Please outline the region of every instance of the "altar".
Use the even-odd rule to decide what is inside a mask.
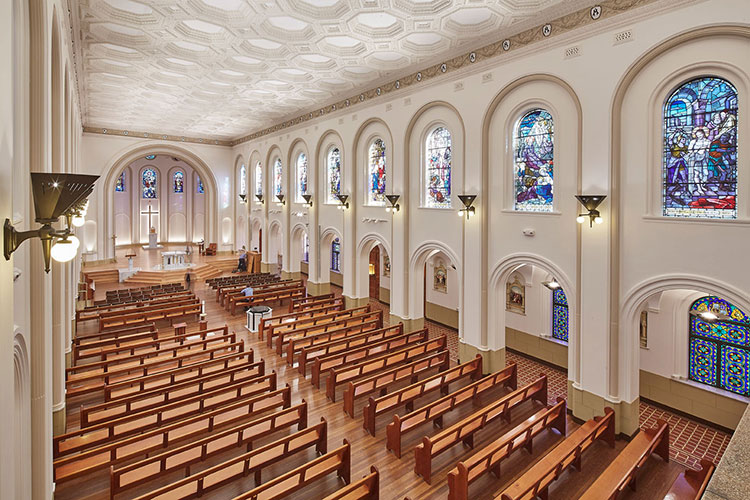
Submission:
[[[169,251],[165,252],[161,252],[162,258],[162,270],[179,269],[183,268],[192,267],[186,261],[187,253],[184,251]]]

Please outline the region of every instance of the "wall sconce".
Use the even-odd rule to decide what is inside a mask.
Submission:
[[[386,207],[386,212],[398,212],[400,209],[400,205],[397,203],[401,195],[397,195],[393,194],[391,195],[385,195],[386,198],[390,204],[391,205]]]
[[[349,195],[343,195],[339,194],[338,196],[337,194],[337,200],[338,198],[340,204],[337,208],[340,210],[348,209],[349,207],[349,203],[347,202]]]
[[[467,221],[471,216],[475,215],[475,209],[472,205],[477,196],[478,195],[458,195],[459,198],[464,205],[464,209],[459,210],[458,215],[461,216],[466,215]]]
[[[240,193],[239,195],[240,203],[246,204],[247,202],[247,195],[243,193]]]
[[[584,214],[579,214],[576,220],[579,224],[583,224],[588,216],[591,228],[593,227],[593,223],[600,224],[604,221],[603,220],[597,208],[606,197],[606,195],[576,195],[576,197],[580,203],[584,206],[588,213]]]
[[[311,208],[313,206],[312,195],[308,194],[303,194],[302,197],[305,201],[306,202],[302,205],[309,208]]]
[[[543,280],[542,285],[553,291],[559,289],[561,286],[559,282],[553,277],[550,281],[544,281]]]
[[[50,259],[54,258],[57,262],[66,262],[74,258],[81,242],[72,234],[73,218],[79,224],[87,211],[87,197],[93,192],[94,184],[99,176],[91,175],[49,173],[31,173],[31,183],[36,217],[35,221],[43,226],[39,229],[17,232],[8,218],[4,222],[4,257],[9,261],[13,252],[26,240],[36,237],[41,239],[46,272],[50,272]],[[56,231],[52,226],[62,216],[66,217],[66,229]]]
[[[262,204],[264,204],[264,198],[262,194],[256,194],[255,196],[258,202]]]
[[[285,199],[284,201],[285,196],[283,194],[279,194],[277,195],[276,196],[277,200],[276,204],[277,206],[281,206],[285,205]]]
[[[374,276],[375,274],[375,265],[372,263],[370,263],[369,266],[369,274],[370,276]]]

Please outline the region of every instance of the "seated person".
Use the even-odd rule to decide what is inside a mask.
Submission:
[[[243,272],[247,270],[247,252],[245,248],[245,246],[242,246],[239,257],[238,266],[238,271]]]
[[[250,286],[245,287],[241,292],[244,297],[252,297],[254,292],[253,288]],[[246,311],[250,308],[246,306],[245,311]]]

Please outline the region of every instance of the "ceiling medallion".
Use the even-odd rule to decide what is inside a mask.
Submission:
[[[348,106],[346,107],[350,106],[350,101],[351,100],[347,99],[345,101],[345,106]]]
[[[359,96],[359,100],[360,102],[364,101],[365,97],[364,94],[360,94]]]
[[[416,77],[417,81],[421,81],[422,79],[422,73],[420,72],[419,71],[416,75]]]
[[[475,52],[471,52],[469,55],[469,59],[471,63],[474,63],[476,60],[476,54]]]
[[[337,108],[336,104],[333,104],[332,106],[332,110],[335,111]]]
[[[596,5],[592,7],[590,11],[590,15],[593,20],[598,20],[601,16],[602,12],[602,8],[601,5]]]
[[[105,128],[106,129],[102,129],[102,133],[105,134],[107,134],[108,130]]]
[[[379,96],[381,95],[381,91],[382,92],[380,87],[379,86],[376,90],[376,94]]]
[[[167,135],[163,135],[162,137],[165,141],[167,139]]]
[[[313,118],[313,114],[311,111],[309,114],[309,118],[311,119]]]
[[[185,137],[181,137],[181,141],[184,142],[186,140]]]
[[[145,138],[147,138],[148,137],[148,133],[144,133],[143,136]]]
[[[127,136],[128,134],[129,136],[129,132],[128,131],[124,131],[123,134]]]
[[[446,63],[442,63],[440,69],[442,73],[445,73],[447,70],[447,65]]]
[[[505,39],[502,43],[502,46],[503,50],[507,51],[509,50],[511,45],[511,41],[509,39]]]
[[[551,26],[550,24],[545,24],[542,29],[542,32],[543,36],[547,37],[550,36],[552,27]]]
[[[395,84],[395,88],[398,89],[400,88],[400,81],[398,80],[396,80]]]

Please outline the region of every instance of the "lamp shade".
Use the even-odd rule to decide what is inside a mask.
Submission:
[[[60,262],[67,262],[73,259],[77,252],[77,247],[72,241],[68,240],[60,240],[53,245],[51,249],[51,256],[55,261]]]

